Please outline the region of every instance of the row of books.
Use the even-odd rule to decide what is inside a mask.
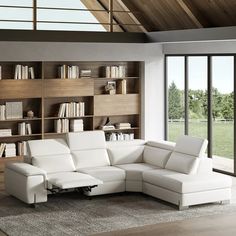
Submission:
[[[84,130],[83,120],[81,119],[76,119],[72,120],[66,119],[58,119],[54,121],[54,126],[56,134],[57,133],[66,133],[71,131],[72,132],[80,132]]]
[[[18,123],[18,134],[21,135],[30,135],[32,134],[32,130],[31,125],[30,123],[21,122],[23,123]]]
[[[71,66],[65,65],[63,65],[59,67],[59,78],[66,79],[75,79],[79,78],[79,67],[75,65]]]
[[[84,102],[80,102],[76,103],[77,102],[73,102],[69,103],[64,103],[60,104],[58,115],[58,117],[80,117],[85,115],[85,104]]]
[[[117,66],[115,65],[113,66],[106,66],[105,69],[105,76],[108,78],[121,78],[126,77],[126,67],[122,65]]]
[[[22,141],[17,143],[17,148],[18,152],[16,150],[16,144],[14,143],[1,143],[0,146],[0,158],[3,157],[15,157],[17,153],[18,153],[19,156],[23,156],[27,155],[27,150],[26,141]]]
[[[23,106],[22,102],[6,102],[5,105],[0,105],[0,120],[1,120],[21,119],[23,118]]]
[[[32,67],[30,67],[26,65],[26,66],[18,64],[18,65],[15,66],[15,71],[14,78],[15,80],[28,79],[35,79],[34,68]]]
[[[109,141],[130,141],[134,140],[134,133],[107,133],[106,136],[106,140]]]
[[[12,130],[10,129],[0,129],[0,137],[3,137],[12,136]]]

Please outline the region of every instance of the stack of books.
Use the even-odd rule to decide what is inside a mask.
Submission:
[[[6,118],[6,106],[4,105],[0,105],[0,120],[5,120]]]
[[[22,119],[23,117],[23,106],[22,102],[6,102],[6,119]]]
[[[80,102],[76,103],[77,102],[73,102],[69,103],[64,103],[60,104],[58,115],[58,117],[80,117],[85,115],[85,104],[84,102]]]
[[[56,133],[65,133],[69,132],[69,120],[67,119],[57,119],[59,120],[55,120],[54,123],[54,128]]]
[[[73,132],[80,132],[84,130],[83,120],[81,119],[73,119],[75,120],[71,120],[70,123],[70,130]]]
[[[15,80],[28,79],[35,79],[34,68],[32,67],[20,65],[16,65],[15,70],[14,78]]]
[[[16,155],[16,144],[14,143],[6,143],[5,146],[5,157],[15,157]]]
[[[63,65],[59,67],[59,78],[66,79],[75,79],[79,78],[79,67],[75,65],[71,66],[65,65]]]
[[[0,129],[0,137],[12,136],[12,130],[10,129]]]
[[[107,78],[122,78],[126,76],[126,67],[121,65],[117,66],[106,66],[105,69],[105,74]]]
[[[23,142],[19,142],[17,143],[18,151],[18,155],[21,156],[26,156],[27,154],[27,148],[26,141],[21,141]]]
[[[32,133],[31,124],[29,123],[21,122],[23,123],[18,123],[18,134],[21,135],[31,135]]]
[[[131,124],[129,123],[118,123],[114,126],[116,126],[116,129],[130,129],[131,128]]]

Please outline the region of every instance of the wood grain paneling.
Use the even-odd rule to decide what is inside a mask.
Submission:
[[[120,115],[124,115],[139,114],[140,110],[139,105],[140,104],[139,99],[139,94],[129,94],[125,95],[95,95],[94,98],[94,115],[97,116],[101,116]]]
[[[28,98],[40,98],[42,95],[42,80],[15,80],[11,79],[13,80],[0,80],[0,99],[9,99]]]
[[[47,97],[64,97],[83,96],[93,96],[94,92],[94,83],[93,79],[45,79],[44,82],[44,96]]]

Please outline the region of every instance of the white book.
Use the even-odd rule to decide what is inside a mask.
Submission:
[[[34,68],[32,67],[30,67],[29,70],[30,79],[35,79]]]
[[[29,124],[26,124],[26,133],[29,135],[33,134],[32,133],[31,124],[27,123]]]

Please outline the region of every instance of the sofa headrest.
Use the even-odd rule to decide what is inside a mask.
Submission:
[[[46,139],[42,140],[32,140],[28,141],[28,145],[29,153],[31,157],[43,156],[47,156],[65,154],[69,154],[70,152],[70,150],[65,140],[61,139]]]
[[[72,150],[70,151],[75,151],[91,149],[104,149],[106,148],[106,144],[104,131],[83,131],[85,132],[80,132],[68,133],[66,136],[69,147]]]
[[[151,141],[147,142],[147,144],[148,146],[155,147],[167,150],[173,151],[175,147],[175,143],[174,142],[159,140],[161,141]]]
[[[186,154],[193,156],[200,157],[204,156],[208,143],[209,142],[205,139],[184,135],[184,136],[179,137],[176,143],[176,145],[174,151]]]

